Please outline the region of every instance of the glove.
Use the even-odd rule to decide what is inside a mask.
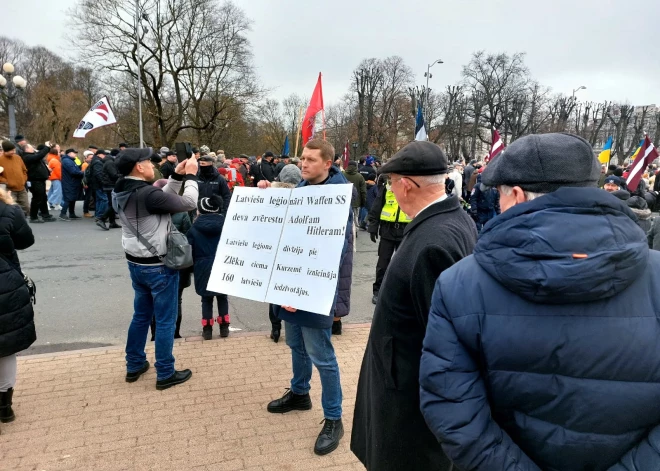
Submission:
[[[370,233],[370,237],[372,242],[375,243],[377,242],[378,236],[376,233]]]

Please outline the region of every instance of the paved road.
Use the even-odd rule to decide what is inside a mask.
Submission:
[[[37,301],[35,312],[38,340],[26,353],[38,353],[123,344],[132,315],[133,293],[125,259],[122,251],[120,230],[103,231],[94,224],[93,219],[32,225],[36,241],[33,247],[19,253],[23,269],[37,283]],[[360,231],[354,260],[351,313],[344,322],[355,323],[370,322],[373,315],[371,300],[371,287],[374,277],[378,246],[371,242],[366,232]],[[251,331],[265,331],[270,329],[267,304],[230,297],[230,311],[233,327]],[[183,292],[183,318],[181,332],[183,336],[195,336],[201,333],[201,304],[193,286]],[[76,214],[83,214],[79,203]]]

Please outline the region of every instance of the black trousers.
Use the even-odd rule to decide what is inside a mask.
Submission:
[[[378,259],[376,267],[376,279],[373,285],[373,294],[378,295],[385,274],[395,250],[399,248],[400,242],[388,239],[381,238],[378,248]]]
[[[95,206],[95,199],[94,197],[95,191],[88,187],[88,188],[84,190],[85,195],[84,193],[83,213],[89,213],[90,210],[94,210]]]
[[[103,215],[99,218],[104,222],[109,220],[111,224],[116,224],[116,218],[115,212],[112,205],[112,190],[104,190],[105,193],[108,199],[108,205],[107,209]]]
[[[48,218],[50,215],[47,201],[46,182],[44,181],[35,181],[31,182],[30,191],[32,193],[32,197],[30,205],[30,219],[38,219],[39,213],[40,211],[43,217]]]
[[[274,310],[275,305],[273,304],[269,304],[269,317],[271,324],[273,330],[281,330],[281,323],[282,321],[278,318],[276,316]]]

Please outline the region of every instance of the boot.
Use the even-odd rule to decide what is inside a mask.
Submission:
[[[229,333],[229,329],[230,321],[229,315],[227,314],[222,317],[218,317],[218,322],[220,330],[220,338],[224,338],[228,337]]]
[[[267,407],[268,412],[273,413],[285,413],[294,410],[310,410],[312,407],[312,403],[309,394],[299,395],[294,393],[289,389],[287,387],[287,393],[281,398],[270,402]]]
[[[178,309],[178,313],[176,323],[174,338],[177,339],[183,338],[180,334],[180,329],[182,318],[181,304],[179,304]]]
[[[334,320],[332,326],[332,332],[331,330],[332,335],[342,335],[342,325],[341,320]]]
[[[6,392],[0,392],[0,422],[5,423],[11,422],[15,420],[15,415],[12,409],[12,404],[13,388],[9,388]]]
[[[339,445],[340,440],[344,434],[343,424],[341,419],[335,420],[324,419],[324,425],[319,435],[315,444],[314,453],[318,455],[325,455],[330,453],[336,449]]]
[[[212,338],[213,323],[214,323],[213,319],[202,319],[202,323],[203,329],[202,335],[204,340],[211,340]]]
[[[281,329],[280,327],[272,326],[270,337],[275,343],[278,343],[279,340],[281,335]]]

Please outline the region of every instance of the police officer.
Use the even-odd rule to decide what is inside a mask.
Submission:
[[[387,178],[381,176],[381,181],[388,181],[380,187],[377,196],[368,214],[368,229],[372,242],[376,243],[380,234],[381,239],[378,248],[378,259],[376,267],[376,278],[373,284],[373,292],[372,303],[377,304],[378,295],[386,270],[394,253],[398,248],[403,236],[406,225],[413,220],[401,210],[394,194],[391,189],[391,184]]]

